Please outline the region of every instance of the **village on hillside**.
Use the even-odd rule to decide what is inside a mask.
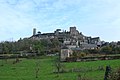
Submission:
[[[0,80],[120,80],[120,22],[120,0],[0,0]]]
[[[101,46],[101,45],[105,43],[103,42],[101,42],[99,37],[94,37],[94,38],[83,35],[81,31],[80,33],[76,28],[77,27],[70,27],[70,31],[66,31],[66,30],[62,32],[61,33],[61,29],[55,29],[57,30],[53,32],[55,33],[45,33],[41,34],[41,32],[36,33],[36,29],[34,27],[33,32],[33,36],[31,38],[35,40],[48,39],[52,39],[56,38],[63,43],[63,45],[69,48],[73,48],[88,49],[94,49]]]
[[[39,31],[37,32],[36,28],[33,29],[33,33],[31,37],[21,39],[21,37],[18,41],[12,42],[7,41],[3,42],[0,43],[0,54],[1,52],[0,58],[4,58],[2,57],[6,56],[1,54],[8,54],[9,52],[9,56],[6,57],[15,57],[16,55],[20,57],[25,57],[37,55],[40,56],[44,55],[47,56],[52,56],[59,55],[60,57],[60,61],[85,61],[89,60],[91,61],[95,60],[112,59],[118,59],[119,57],[119,55],[113,55],[115,54],[119,54],[120,48],[120,41],[116,42],[108,42],[102,41],[101,42],[100,37],[96,37],[86,36],[81,32],[80,33],[77,29],[77,27],[73,26],[75,27],[71,27],[70,26],[69,31],[63,30],[62,32],[61,29],[57,29],[52,33],[42,33]]]
[[[107,46],[109,45],[119,47],[120,45],[119,43],[120,43],[120,42],[113,42],[110,43],[103,41],[100,40],[100,37],[96,37],[86,36],[81,32],[79,32],[75,26],[74,27],[70,27],[69,30],[70,31],[63,30],[65,31],[61,31],[61,29],[57,29],[52,33],[41,33],[40,31],[36,32],[36,28],[33,29],[33,34],[30,38],[30,39],[35,40],[43,40],[47,39],[48,40],[53,39],[57,39],[60,43],[61,41],[61,45],[58,46],[60,46],[59,50],[60,48],[60,53],[59,51],[61,61],[67,61],[69,58],[71,61],[71,57],[74,53],[78,52],[76,53],[80,53],[86,50],[100,50],[103,46]],[[98,56],[100,57],[96,57],[91,59],[91,57],[89,58],[90,57],[83,59],[86,60],[94,60],[103,59],[104,57],[103,55],[105,54],[102,54],[102,57]],[[72,61],[81,61],[81,59],[76,59],[77,55],[74,60],[74,58],[72,58]],[[113,58],[112,56],[112,58],[111,58],[108,56],[106,56],[106,59],[110,58],[109,59],[113,59]],[[115,57],[114,58],[116,58],[120,58],[119,57]],[[91,53],[95,53],[93,52],[95,51],[91,52]],[[97,53],[96,51],[97,55],[99,52]],[[50,55],[49,52],[48,54]]]
[[[69,75],[70,79],[68,80],[103,80],[104,77],[104,80],[119,80],[119,68],[120,50],[120,41],[116,42],[108,42],[102,41],[101,42],[100,37],[96,37],[86,36],[81,32],[79,32],[75,26],[74,27],[70,27],[69,31],[63,30],[65,31],[61,31],[61,29],[57,29],[52,33],[41,33],[39,30],[38,33],[35,27],[33,30],[33,34],[29,37],[25,38],[21,38],[17,41],[5,41],[0,43],[0,68],[2,68],[0,74],[4,76],[4,79],[10,78],[8,77],[6,78],[7,74],[11,78],[18,78],[18,74],[20,75],[19,80],[23,79],[28,80],[28,78],[31,78],[32,80],[37,79],[50,80],[59,80],[64,79],[62,80],[67,80]],[[94,73],[94,75],[92,76],[87,73]],[[84,76],[82,75],[86,74],[89,76]],[[7,67],[11,67],[8,70]],[[16,76],[12,76],[11,74],[15,75]],[[26,75],[28,77],[23,77]],[[0,75],[0,79],[2,78]],[[101,74],[101,76],[98,75]],[[9,72],[10,74],[7,73]],[[89,78],[94,78],[92,79]]]

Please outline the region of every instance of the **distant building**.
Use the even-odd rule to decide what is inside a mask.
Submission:
[[[30,38],[35,40],[48,39],[55,39],[57,38],[65,47],[64,46],[61,50],[61,60],[65,60],[68,56],[69,58],[71,53],[72,55],[72,49],[76,50],[77,49],[96,49],[96,48],[101,46],[102,44],[101,40],[100,42],[100,37],[94,37],[94,38],[83,35],[81,31],[80,33],[76,28],[75,25],[74,27],[70,27],[70,31],[66,31],[65,29],[65,31],[61,31],[61,29],[57,29],[52,33],[45,33],[41,34],[41,32],[40,32],[36,34],[36,29],[33,29],[33,34]]]
[[[100,45],[98,46],[102,45],[99,37],[93,37],[95,38],[85,36],[80,32],[77,30],[75,26],[74,27],[70,27],[70,31],[66,31],[66,30],[62,32],[61,33],[61,29],[55,29],[57,30],[53,32],[55,33],[45,33],[41,34],[40,30],[37,34],[36,31],[35,27],[33,30],[33,34],[30,38],[35,40],[48,39],[52,39],[56,38],[65,45],[70,48],[70,47],[73,48],[78,48],[79,47],[85,49],[89,49],[87,48],[91,46],[91,48],[94,44],[94,47]]]
[[[66,61],[66,58],[71,56],[69,55],[72,55],[72,50],[67,47],[62,47],[64,48],[61,48],[60,60],[62,61]]]
[[[95,44],[82,44],[81,48],[84,49],[96,49],[98,46]]]
[[[118,47],[120,47],[120,41],[118,41],[117,44]]]

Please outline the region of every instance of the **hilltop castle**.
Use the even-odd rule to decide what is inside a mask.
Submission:
[[[98,37],[94,37],[94,38],[83,35],[82,33],[77,30],[75,26],[74,27],[70,27],[70,30],[68,31],[64,30],[66,31],[61,31],[61,29],[55,29],[57,30],[52,33],[45,33],[41,34],[41,32],[36,33],[36,29],[34,27],[33,31],[33,35],[29,38],[31,38],[35,40],[48,39],[52,39],[56,38],[61,42],[62,42],[63,45],[68,47],[69,48],[74,48],[89,49],[94,49],[101,45],[100,40],[100,38]]]

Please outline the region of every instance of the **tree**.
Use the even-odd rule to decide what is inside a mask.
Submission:
[[[65,72],[65,67],[60,61],[59,57],[55,59],[54,62],[55,72],[59,73],[58,74],[62,72]]]
[[[34,51],[35,52],[39,54],[40,55],[44,55],[45,48],[44,44],[45,46],[45,43],[41,41],[34,41],[32,45],[34,46],[32,46]]]
[[[102,47],[101,52],[110,54],[112,52],[112,48],[109,46],[104,46],[106,47]]]
[[[109,80],[110,75],[111,71],[111,67],[110,66],[106,66],[105,77],[104,75],[104,80]]]
[[[4,64],[3,62],[5,59],[6,64],[7,62],[7,56],[4,54],[8,54],[10,52],[10,48],[9,47],[8,42],[4,42],[2,43],[1,44],[1,49],[2,55],[3,57],[1,66],[5,65]]]
[[[38,60],[36,59],[35,58],[36,63],[35,61],[35,77],[38,78],[39,70],[40,70],[39,65],[40,64]],[[36,56],[36,58],[37,58],[37,57]]]
[[[114,71],[111,71],[109,75],[107,80],[120,80],[120,68]]]

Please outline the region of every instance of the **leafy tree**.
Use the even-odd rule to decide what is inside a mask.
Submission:
[[[106,80],[120,80],[120,67],[119,69],[111,71],[111,73],[110,71]]]
[[[65,66],[61,63],[59,58],[61,57],[59,57],[54,60],[54,65],[55,69],[58,74],[62,72],[65,72]]]
[[[110,54],[112,52],[112,48],[110,46],[106,46],[102,48],[101,51],[101,52]]]
[[[105,77],[104,75],[104,80],[108,80],[111,72],[111,67],[110,66],[106,66]]]

